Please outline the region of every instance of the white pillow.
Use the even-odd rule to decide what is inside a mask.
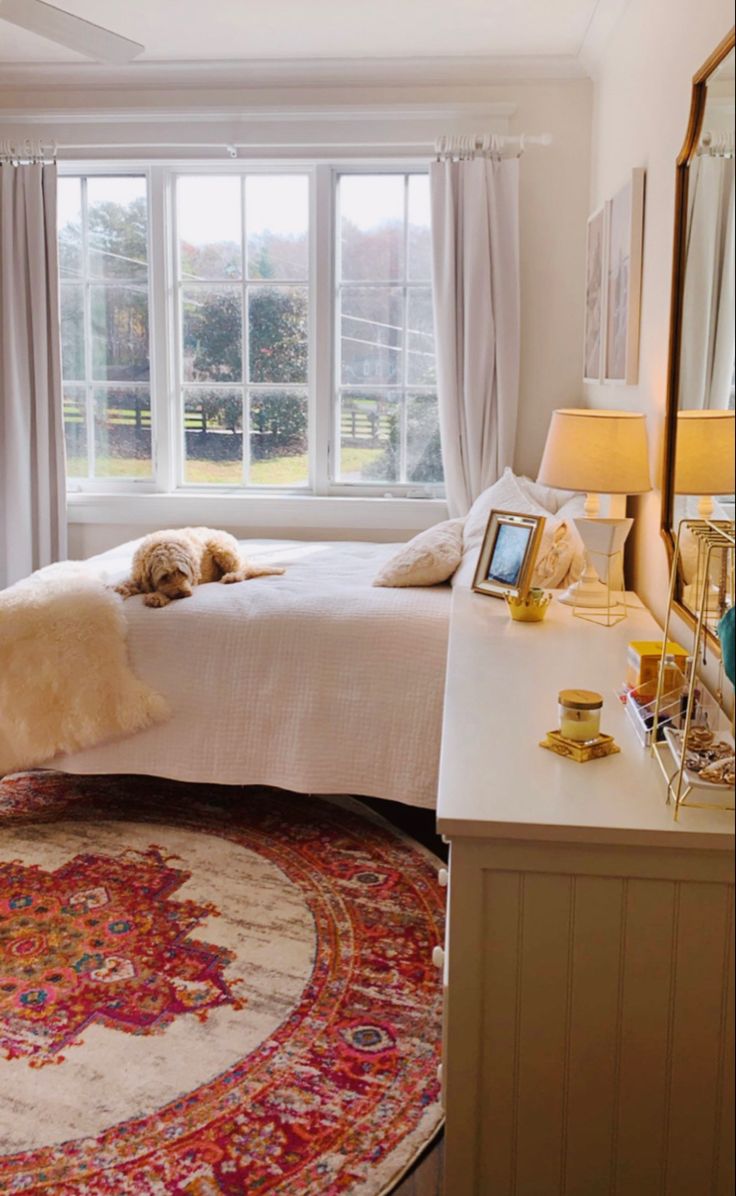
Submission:
[[[491,511],[496,510],[544,516],[546,520],[531,584],[549,588],[558,588],[570,571],[575,551],[575,539],[570,536],[570,524],[559,516],[550,519],[550,512],[530,498],[511,469],[507,468],[501,478],[477,498],[465,520],[463,562],[453,578],[453,585],[472,586],[479,554]]]
[[[455,572],[463,556],[463,519],[455,519],[440,523],[420,533],[401,548],[382,568],[373,582],[373,586],[398,587],[431,586],[447,581]]]
[[[521,476],[516,479],[520,487],[530,499],[538,504],[551,513],[557,513],[560,507],[571,499],[574,492],[556,489],[537,482],[525,476]]]

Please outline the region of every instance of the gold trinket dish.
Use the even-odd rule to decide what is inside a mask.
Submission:
[[[551,596],[540,589],[531,589],[525,597],[510,593],[506,593],[505,598],[511,618],[516,621],[535,622],[543,620],[551,601]]]
[[[601,733],[594,739],[584,742],[578,742],[565,738],[558,730],[548,731],[546,738],[540,742],[540,746],[578,762],[585,762],[621,752],[619,748],[612,736]]]

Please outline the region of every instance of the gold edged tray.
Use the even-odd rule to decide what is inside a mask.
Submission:
[[[577,762],[585,762],[618,753],[621,749],[610,735],[601,734],[593,740],[583,743],[564,738],[558,730],[548,731],[545,739],[540,742],[540,746]]]

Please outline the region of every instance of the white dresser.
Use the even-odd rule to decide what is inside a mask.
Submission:
[[[453,603],[439,789],[438,829],[451,844],[448,930],[444,962],[446,988],[443,1086],[447,1114],[445,1196],[676,1196],[730,1196],[734,1184],[733,897],[733,813],[685,808],[675,824],[656,763],[640,745],[613,691],[624,677],[627,641],[662,637],[650,614],[638,608],[617,628],[606,629],[572,617],[570,609],[553,602],[544,624],[513,624],[502,602],[457,589]],[[614,735],[622,750],[618,755],[580,765],[541,749],[537,743],[557,722],[557,691],[568,686],[597,690],[605,696],[602,729]]]

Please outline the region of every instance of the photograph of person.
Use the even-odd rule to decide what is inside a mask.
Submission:
[[[499,527],[487,575],[487,580],[500,582],[512,586],[518,585],[533,528],[504,523]]]

